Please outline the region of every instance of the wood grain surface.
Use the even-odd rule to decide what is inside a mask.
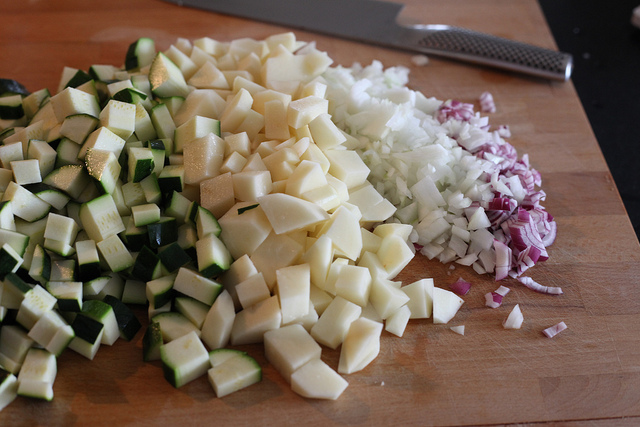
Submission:
[[[613,181],[571,82],[558,83],[432,58],[426,67],[412,65],[411,54],[297,31],[298,39],[312,41],[341,65],[379,60],[386,66],[402,65],[411,68],[410,87],[441,99],[453,98],[474,103],[485,89],[493,94],[498,110],[489,116],[492,125],[509,124],[513,136],[509,140],[521,154],[528,153],[533,166],[542,173],[546,209],[556,218],[559,231],[548,261],[535,267],[529,275],[542,284],[562,287],[565,293],[556,297],[534,293],[510,279],[501,283],[513,289],[502,308],[485,308],[483,295],[499,286],[491,279],[459,266],[454,269],[418,256],[399,277],[406,282],[432,276],[437,286],[446,287],[461,276],[474,284],[461,310],[449,325],[433,325],[430,320],[411,321],[402,339],[383,332],[380,356],[364,371],[347,376],[350,385],[338,401],[313,401],[296,396],[266,360],[261,346],[243,346],[263,366],[263,382],[219,400],[204,377],[176,390],[164,380],[159,363],[142,363],[141,333],[131,342],[120,340],[112,347],[102,346],[93,362],[69,350],[60,356],[52,403],[20,398],[0,413],[0,426],[69,425],[330,425],[467,425],[548,422],[567,425],[638,425],[640,414],[640,248]],[[192,39],[207,36],[224,41],[242,37],[262,38],[288,29],[180,7],[155,0],[111,0],[97,3],[84,0],[0,0],[0,77],[18,79],[31,91],[46,87],[55,92],[63,66],[86,69],[93,64],[122,65],[127,46],[140,36],[153,37],[161,50],[181,37]],[[555,45],[535,0],[410,0],[402,17],[405,22],[453,24],[555,49]],[[500,324],[517,302],[526,317],[522,330],[505,331]],[[551,340],[541,330],[563,320],[569,328]],[[323,359],[337,367],[338,352],[323,349]],[[448,329],[453,325],[466,325],[464,337]]]

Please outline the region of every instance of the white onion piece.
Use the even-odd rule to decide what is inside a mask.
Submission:
[[[521,276],[516,279],[528,288],[537,292],[546,294],[557,295],[561,295],[564,293],[560,287],[551,287],[539,284],[531,278],[526,276]]]
[[[552,338],[559,333],[567,329],[567,327],[564,321],[562,321],[542,331],[548,338]]]
[[[503,323],[503,327],[506,329],[520,329],[524,320],[524,318],[518,303],[516,304],[505,321]]]
[[[494,292],[504,297],[505,296],[510,292],[510,289],[502,285]]]
[[[450,330],[460,335],[464,335],[465,330],[465,326],[464,325],[460,325],[458,326],[452,326],[451,325]]]

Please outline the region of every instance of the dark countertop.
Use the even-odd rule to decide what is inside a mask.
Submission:
[[[573,54],[575,66],[572,79],[622,198],[637,235],[640,235],[640,30],[630,23],[633,9],[640,5],[640,0],[538,0],[541,6],[560,50]]]

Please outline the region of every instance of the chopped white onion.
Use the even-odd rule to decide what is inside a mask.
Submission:
[[[503,323],[503,327],[506,329],[520,329],[522,325],[524,318],[518,303],[516,304],[505,321]]]
[[[451,325],[450,330],[460,335],[464,335],[465,330],[465,326],[464,325],[460,325],[458,326],[452,326]]]

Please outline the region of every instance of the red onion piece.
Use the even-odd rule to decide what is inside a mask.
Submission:
[[[496,107],[492,94],[488,92],[484,92],[480,95],[479,100],[482,113],[483,112],[488,113],[492,113],[496,112]]]
[[[485,294],[485,305],[488,307],[492,308],[496,308],[500,307],[502,302],[503,296],[495,292],[490,292]]]
[[[517,280],[528,288],[534,291],[541,293],[553,295],[561,295],[564,293],[560,287],[551,287],[542,285],[536,282],[529,277],[522,276],[517,278]]]
[[[548,338],[552,338],[559,333],[567,329],[567,327],[564,321],[562,321],[542,331]]]
[[[450,287],[451,291],[461,296],[466,295],[469,291],[471,287],[471,283],[468,282],[461,278],[460,278],[455,282],[450,285]]]
[[[440,107],[437,113],[437,119],[441,124],[451,119],[462,121],[469,121],[474,115],[474,109],[473,104],[464,103],[456,100],[446,100]]]

